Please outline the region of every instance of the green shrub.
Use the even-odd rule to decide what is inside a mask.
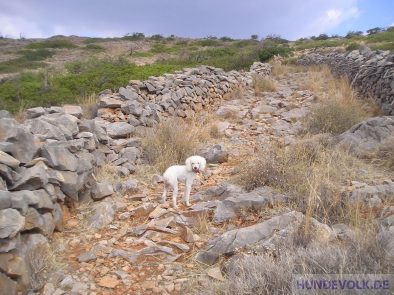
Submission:
[[[268,45],[270,46],[266,46],[261,49],[258,55],[261,62],[265,62],[269,60],[275,55],[280,55],[284,57],[287,57],[291,51],[292,50],[288,47],[279,45]]]
[[[38,42],[34,42],[27,45],[26,48],[29,49],[37,49],[52,48],[56,49],[63,48],[67,48],[69,49],[77,47],[75,44],[68,40],[62,39],[46,39],[48,40]]]
[[[355,42],[351,42],[353,43],[348,44],[346,48],[347,51],[350,51],[355,50],[360,48],[360,44]]]
[[[95,44],[89,44],[85,46],[84,49],[90,51],[97,51],[95,52],[105,51],[105,48],[99,45]]]

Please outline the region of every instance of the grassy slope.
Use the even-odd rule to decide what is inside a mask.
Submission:
[[[188,67],[204,64],[222,68],[226,70],[237,70],[248,69],[253,62],[266,56],[261,52],[261,43],[253,40],[233,40],[228,38],[191,40],[169,38],[147,39],[150,43],[150,49],[130,52],[132,58],[159,58],[157,62],[151,65],[137,66],[129,62],[126,56],[116,56],[110,59],[94,60],[96,53],[105,53],[105,44],[111,42],[115,43],[120,40],[127,40],[132,36],[123,38],[87,38],[82,43],[76,44],[71,40],[63,38],[58,39],[54,38],[27,44],[23,49],[16,52],[17,57],[10,60],[0,62],[0,73],[20,73],[17,77],[0,82],[0,109],[7,109],[14,113],[26,107],[55,105],[67,103],[77,103],[80,99],[109,88],[115,90],[119,87],[126,85],[130,79],[145,79],[150,76],[159,75]],[[341,46],[350,50],[355,49],[361,44],[365,44],[374,49],[394,50],[394,29],[385,32],[368,36],[359,36],[348,38],[321,40],[300,40],[289,45],[266,41],[265,53],[269,53],[268,59],[274,53],[280,53],[284,51],[287,55],[292,51],[313,48],[334,47]],[[62,72],[48,68],[46,60],[64,49],[70,50],[81,49],[88,51],[92,58],[67,64]],[[22,73],[25,69],[48,69],[33,73]],[[281,50],[277,51],[278,45]]]

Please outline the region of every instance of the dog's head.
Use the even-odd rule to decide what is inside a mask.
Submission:
[[[200,172],[204,170],[205,170],[206,164],[206,159],[200,156],[192,156],[188,158],[187,158],[185,162],[186,168],[189,171],[196,173]]]

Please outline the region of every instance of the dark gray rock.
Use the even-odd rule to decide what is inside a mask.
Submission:
[[[48,167],[41,161],[32,167],[24,169],[21,173],[21,176],[19,180],[13,184],[10,190],[35,190],[44,187],[48,182],[48,176],[47,171]]]
[[[360,123],[353,126],[349,130],[338,136],[336,140],[339,145],[347,148],[356,155],[360,156],[364,156],[375,152],[381,148],[393,144],[394,136],[394,116],[387,116],[383,117],[378,117],[370,118]]]
[[[95,183],[91,190],[93,200],[99,200],[104,198],[113,194],[114,192],[112,184],[108,183]]]
[[[114,186],[115,191],[123,193],[128,192],[132,193],[137,191],[138,189],[138,181],[133,179],[130,179],[124,182],[118,183],[117,182]]]
[[[7,191],[1,191],[0,189],[0,210],[10,208],[11,206],[11,194]]]
[[[32,160],[37,153],[39,148],[39,144],[36,137],[25,127],[19,124],[13,119],[8,118],[0,119],[0,141],[4,141],[8,143],[0,146],[0,150],[10,154],[22,163],[26,163]]]
[[[137,100],[138,98],[138,94],[134,88],[129,86],[125,87],[127,88],[121,87],[119,88],[119,92],[120,96],[124,98],[124,99],[131,100]]]
[[[6,209],[4,209],[0,211],[0,239],[8,238],[12,238],[24,227],[25,221],[25,217],[22,216],[17,210],[10,208]]]
[[[223,145],[219,144],[216,145],[201,152],[200,151],[200,155],[206,159],[207,163],[212,163],[214,164],[227,162],[228,160],[228,153],[225,149]]]
[[[95,253],[91,251],[87,251],[89,252],[85,252],[79,255],[77,258],[79,262],[88,262],[96,260],[97,257]]]
[[[81,118],[83,115],[83,111],[81,107],[82,106],[70,105],[64,105],[63,108],[65,114],[75,116],[77,118]]]
[[[99,102],[99,106],[103,108],[120,108],[123,102],[123,101],[117,98],[109,96],[103,96],[105,97],[101,97]]]
[[[87,221],[87,226],[90,228],[94,229],[98,229],[103,228],[110,224],[113,221],[116,210],[116,204],[110,200],[107,199],[105,200],[94,204],[92,208],[92,214],[88,220]]]
[[[114,122],[116,123],[111,123],[106,126],[107,134],[112,138],[125,138],[133,134],[135,129],[133,126],[125,122]]]
[[[241,194],[231,197],[229,197],[218,203],[217,207],[214,214],[213,221],[216,223],[220,223],[233,218],[237,216],[237,212],[241,210],[260,210],[267,207],[278,203],[285,202],[289,199],[285,196],[276,192],[268,187],[262,187],[254,190],[248,193]]]
[[[48,160],[49,166],[53,168],[58,170],[71,171],[76,171],[78,166],[78,161],[76,157],[65,147],[61,145],[53,144],[47,144],[43,146],[41,151],[41,155]]]
[[[137,101],[133,100],[134,101],[127,101],[122,104],[121,107],[122,112],[126,114],[131,114],[137,117],[139,117],[141,116],[143,112],[143,108],[141,104]]]
[[[6,153],[2,151],[0,151],[0,163],[6,165],[15,169],[19,167],[20,161],[19,161],[13,157]]]
[[[26,115],[28,119],[30,119],[40,117],[40,116],[45,114],[46,112],[44,108],[42,107],[36,107],[34,108],[30,108],[26,110]]]
[[[141,153],[139,149],[135,147],[126,147],[120,151],[120,155],[124,158],[126,158],[128,162],[133,164],[136,162],[137,158],[139,158]]]
[[[221,255],[229,254],[242,247],[253,244],[271,237],[276,231],[284,229],[288,227],[293,227],[303,219],[303,214],[295,211],[274,217],[266,221],[245,228],[230,230],[219,237],[209,242],[207,250],[198,253],[196,259],[201,262],[210,265],[214,264]]]

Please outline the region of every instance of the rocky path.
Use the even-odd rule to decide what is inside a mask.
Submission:
[[[43,294],[187,294],[192,281],[196,277],[207,275],[219,280],[223,279],[218,268],[206,266],[196,260],[196,254],[204,248],[209,240],[220,235],[229,230],[252,225],[267,219],[263,212],[229,220],[217,211],[213,212],[216,203],[208,201],[210,196],[221,195],[222,199],[236,193],[239,188],[221,184],[231,181],[237,167],[250,157],[259,147],[274,141],[284,144],[290,144],[296,140],[296,135],[301,127],[300,120],[307,112],[314,99],[313,93],[306,90],[299,90],[299,86],[310,74],[301,72],[275,78],[277,86],[276,91],[256,94],[253,89],[247,88],[240,95],[224,102],[214,115],[220,122],[218,126],[224,137],[217,140],[229,153],[228,162],[210,165],[207,174],[199,179],[199,183],[193,186],[192,208],[187,208],[181,204],[179,210],[172,209],[169,204],[160,204],[156,201],[163,191],[161,185],[143,187],[136,193],[115,198],[116,208],[104,207],[99,220],[104,220],[108,210],[116,210],[114,221],[104,228],[94,232],[87,230],[84,222],[89,216],[89,210],[82,205],[71,213],[66,224],[64,232],[55,233],[53,243],[63,270],[53,274],[53,283],[47,283]]]

